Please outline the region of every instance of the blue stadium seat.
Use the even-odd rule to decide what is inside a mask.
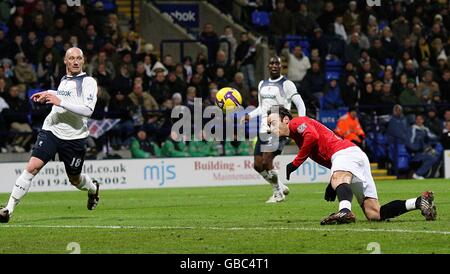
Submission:
[[[325,71],[328,72],[335,72],[340,73],[342,70],[343,64],[341,60],[339,59],[330,59],[325,62]]]
[[[326,76],[326,80],[329,81],[334,80],[338,80],[340,77],[340,72],[330,71],[326,70],[325,74]]]
[[[301,46],[302,48],[303,53],[307,56],[310,57],[310,44],[308,38],[297,35],[286,35],[285,39],[287,40],[288,44],[289,50],[291,50],[296,46]]]
[[[264,27],[269,26],[270,22],[270,14],[267,12],[263,11],[259,11],[255,10],[252,14],[252,23],[257,26]]]

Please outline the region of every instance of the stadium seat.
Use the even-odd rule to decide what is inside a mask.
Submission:
[[[302,47],[302,50],[306,56],[310,57],[310,44],[308,38],[297,35],[286,35],[285,39],[287,40],[288,44],[289,50],[292,50],[295,46],[299,46],[298,45]]]
[[[267,12],[263,11],[259,11],[255,10],[252,14],[252,22],[255,26],[264,27],[269,26],[270,22],[270,14]]]

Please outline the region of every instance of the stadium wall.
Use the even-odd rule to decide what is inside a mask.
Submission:
[[[160,44],[162,40],[194,40],[195,38],[178,25],[174,24],[172,19],[168,16],[160,13],[160,11],[150,3],[147,3],[141,0],[140,12],[141,30],[140,35],[144,40],[153,44],[156,49],[160,49]],[[184,54],[189,55],[194,58],[199,52],[207,53],[207,47],[197,42],[195,43],[186,43],[184,47]],[[169,54],[173,56],[174,60],[181,60],[180,51],[180,44],[166,44],[164,47],[164,55]]]
[[[450,150],[445,150],[444,153],[444,158],[445,174],[445,178],[450,179]]]
[[[102,183],[102,189],[126,189],[149,188],[186,187],[215,186],[248,185],[267,184],[261,176],[253,170],[253,156],[242,156],[238,157],[209,157],[187,158],[165,158],[85,161],[83,171]],[[33,180],[31,191],[38,192],[76,190],[68,181],[62,162],[49,162]],[[308,159],[298,170],[291,175],[291,182],[300,183],[310,183],[325,182],[329,180],[330,172],[329,170]],[[27,163],[20,162],[18,163],[0,163],[0,173],[2,177],[0,184],[0,193],[10,193],[13,184]],[[279,175],[284,181],[285,175],[285,165],[294,159],[295,155],[279,155],[274,162],[275,168],[279,170]]]

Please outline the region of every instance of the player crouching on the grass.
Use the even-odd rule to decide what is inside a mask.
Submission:
[[[30,98],[35,102],[53,105],[52,110],[46,118],[42,129],[39,133],[29,161],[25,169],[15,182],[7,206],[0,209],[0,222],[7,223],[17,205],[30,189],[32,180],[45,165],[58,153],[60,160],[64,162],[65,169],[71,184],[77,188],[88,192],[87,209],[92,210],[97,206],[99,199],[99,184],[87,175],[81,173],[84,161],[86,140],[89,134],[87,122],[93,111],[97,100],[97,81],[83,72],[84,57],[81,49],[74,47],[66,51],[64,62],[66,66],[66,75],[62,79],[57,91],[51,90],[36,93]]]
[[[417,198],[392,201],[380,207],[375,184],[371,172],[369,160],[365,153],[358,147],[348,140],[343,140],[319,122],[307,117],[299,117],[293,118],[289,110],[281,106],[272,108],[268,113],[268,124],[272,133],[277,136],[288,136],[295,141],[300,150],[293,162],[289,163],[286,168],[287,181],[291,175],[308,157],[321,165],[330,169],[332,175],[325,193],[325,200],[334,201],[337,195],[339,202],[339,211],[322,220],[321,225],[350,223],[355,222],[356,218],[351,209],[352,198],[354,194],[366,217],[370,221],[380,221],[392,218],[413,210],[420,209],[426,220],[436,220],[436,213],[433,192],[427,191]]]

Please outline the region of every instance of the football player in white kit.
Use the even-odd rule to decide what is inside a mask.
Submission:
[[[260,81],[258,88],[259,107],[254,110],[242,118],[241,123],[260,116],[259,132],[254,152],[254,169],[272,186],[273,194],[265,203],[275,203],[284,201],[286,196],[289,192],[289,188],[279,181],[278,174],[273,165],[273,159],[278,155],[280,155],[285,145],[289,143],[289,138],[283,137],[279,138],[277,143],[267,135],[270,129],[267,124],[267,113],[272,107],[277,105],[285,107],[287,109],[291,109],[291,103],[295,103],[299,116],[306,116],[306,110],[305,105],[294,83],[281,75],[281,61],[278,56],[274,56],[269,59],[268,67],[270,76],[269,79]]]
[[[31,98],[34,102],[52,104],[52,110],[45,120],[42,129],[39,133],[29,161],[25,169],[17,179],[6,207],[0,210],[0,222],[8,222],[16,206],[29,190],[32,180],[43,167],[58,153],[60,161],[64,162],[66,172],[71,184],[77,188],[88,192],[87,209],[92,210],[97,206],[99,199],[99,184],[86,174],[81,174],[84,161],[86,140],[89,134],[87,122],[95,107],[97,96],[97,84],[95,79],[87,75],[82,69],[84,62],[84,57],[81,49],[74,47],[67,50],[64,59],[66,67],[66,75],[62,79],[57,91],[49,90],[34,94]]]

